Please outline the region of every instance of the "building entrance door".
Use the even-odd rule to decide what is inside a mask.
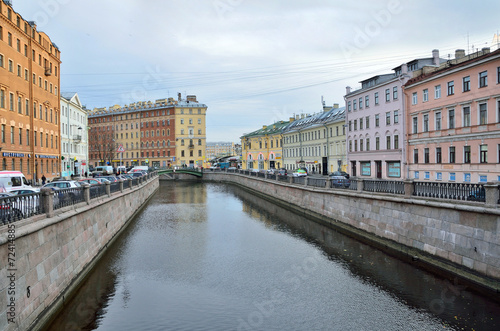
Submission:
[[[381,179],[382,177],[382,162],[380,161],[375,161],[376,170],[375,168],[376,173],[376,177],[377,179]]]

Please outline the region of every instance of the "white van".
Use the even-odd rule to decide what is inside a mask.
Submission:
[[[32,186],[28,182],[22,172],[18,171],[11,171],[5,170],[7,171],[0,171],[0,192],[9,192],[16,189],[28,189],[28,188],[32,189]]]
[[[98,166],[94,169],[93,173],[105,175],[112,175],[113,173],[113,167],[111,166]]]

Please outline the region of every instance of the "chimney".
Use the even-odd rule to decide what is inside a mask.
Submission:
[[[301,115],[301,119],[304,119],[305,115],[303,112]]]
[[[463,49],[457,49],[455,52],[455,59],[457,60],[462,58],[465,57],[465,50]]]
[[[267,129],[267,126],[265,125],[263,125],[263,129]]]
[[[300,119],[300,115],[296,115],[296,120],[299,120]]]
[[[334,103],[333,107],[334,109],[338,109],[339,108],[339,104],[338,103]]]
[[[178,101],[181,101],[181,93],[178,93]]]
[[[403,75],[408,73],[408,65],[405,63],[404,62],[401,66],[401,74]]]
[[[186,97],[188,101],[195,102],[197,102],[196,97],[196,95],[189,95]]]
[[[482,48],[482,53],[484,54],[488,54],[490,53],[490,49],[489,47],[486,47]]]
[[[290,117],[289,120],[290,123],[294,121],[296,119],[294,117]]]
[[[351,88],[352,87],[348,86],[346,88],[346,95],[350,93],[351,93]]]
[[[439,50],[435,49],[432,51],[433,63],[435,66],[439,66],[440,64],[439,54]]]

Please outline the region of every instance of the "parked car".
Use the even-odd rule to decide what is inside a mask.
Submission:
[[[277,172],[278,175],[285,176],[288,174],[287,171],[287,169],[285,168],[280,168]]]
[[[81,186],[80,182],[71,180],[59,180],[61,181],[57,181],[49,183],[48,183],[42,186],[42,188],[47,188],[45,187],[62,189],[71,188],[76,188],[81,187]]]
[[[88,178],[86,179],[82,179],[78,181],[81,183],[86,183],[92,186],[93,185],[98,185],[103,184],[100,181],[94,178]]]
[[[308,175],[306,170],[302,169],[304,168],[300,168],[298,169],[294,172],[292,174],[293,177],[304,177]]]
[[[38,194],[41,190],[37,188],[22,188],[20,189],[15,189],[9,192],[13,197],[19,197],[13,203],[15,208],[21,211],[23,218],[29,217],[33,215],[38,214],[40,207],[39,200],[39,196]]]
[[[111,182],[109,180],[104,177],[96,177],[93,179],[95,179],[104,184],[107,182]]]
[[[118,177],[114,176],[100,176],[100,178],[104,178],[111,182],[112,183],[120,181],[120,179]]]
[[[346,178],[345,176],[341,174],[342,173],[337,171],[330,174],[329,178],[331,181],[332,187],[346,187],[346,188],[350,186],[350,179]]]
[[[0,195],[0,220],[2,224],[6,224],[23,218],[22,213],[20,209],[15,207],[12,199],[7,199],[16,197],[12,194],[3,192]]]

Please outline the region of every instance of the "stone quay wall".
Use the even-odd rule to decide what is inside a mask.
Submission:
[[[64,305],[108,247],[135,215],[159,188],[159,176],[148,176],[148,179],[141,180],[139,186],[125,187],[121,186],[121,191],[77,204],[36,216],[0,227],[0,330],[37,330],[45,326],[50,320]],[[9,241],[14,234],[15,238]]]
[[[203,180],[236,184],[278,204],[307,215],[344,233],[362,240],[390,253],[405,258],[411,263],[464,280],[468,283],[498,297],[500,290],[500,210],[497,205],[486,205],[482,203],[441,200],[389,194],[384,194],[307,186],[231,173],[204,173]]]

